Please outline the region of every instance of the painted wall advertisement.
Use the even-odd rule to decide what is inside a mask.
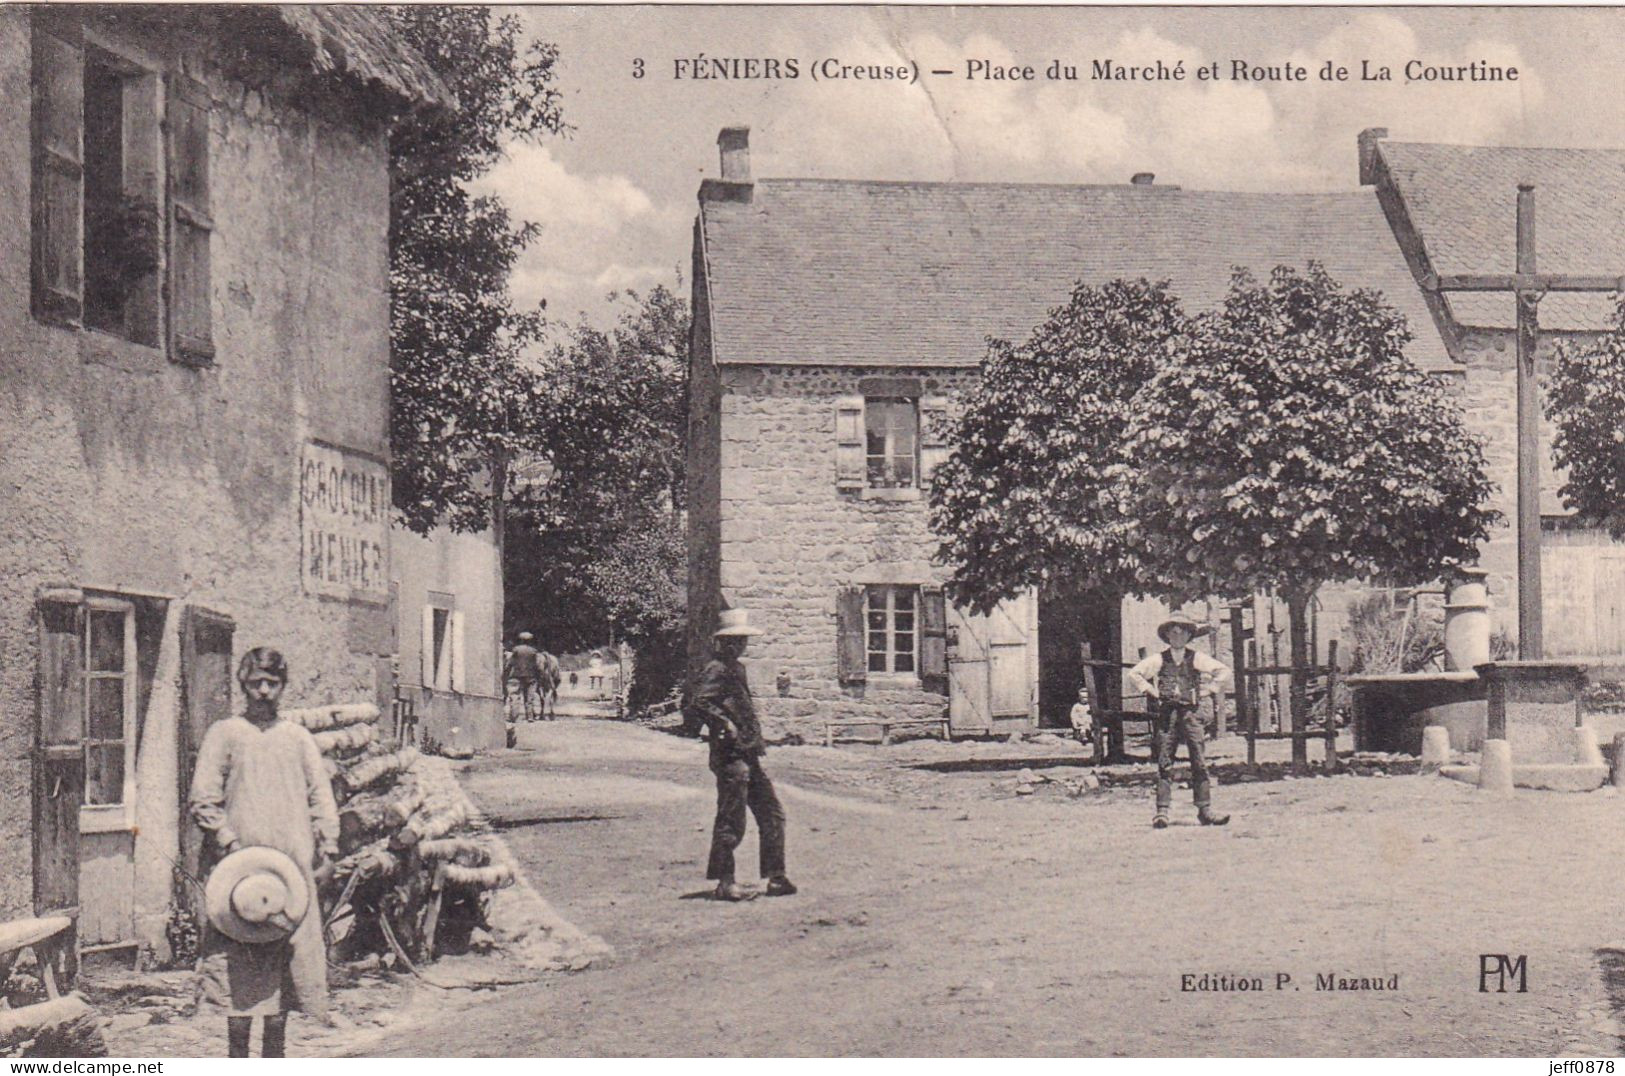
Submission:
[[[302,447],[300,471],[301,576],[304,592],[344,598],[362,597],[388,601],[388,525],[390,501],[387,467],[375,459],[309,440]]]

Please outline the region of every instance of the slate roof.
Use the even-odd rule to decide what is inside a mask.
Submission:
[[[1405,315],[1415,338],[1408,352],[1423,367],[1447,366],[1450,360],[1372,189],[1341,193],[1288,195],[1189,191],[1173,187],[926,183],[766,179],[756,181],[751,202],[701,199],[701,215],[711,306],[713,350],[718,362],[876,366],[975,366],[985,355],[985,336],[1021,340],[1068,296],[1077,279],[1103,283],[1115,278],[1169,279],[1190,310],[1221,302],[1236,264],[1263,276],[1279,263],[1301,268],[1313,258],[1349,287],[1377,289]]]
[[[1515,189],[1520,182],[1535,183],[1537,268],[1541,271],[1625,276],[1625,150],[1488,147],[1382,141],[1379,149],[1436,273],[1512,273],[1515,268]],[[1610,326],[1614,302],[1607,295],[1553,294],[1543,299],[1538,312],[1543,329],[1602,329]],[[1516,324],[1513,298],[1504,294],[1449,293],[1448,300],[1456,320],[1465,325],[1511,328]]]

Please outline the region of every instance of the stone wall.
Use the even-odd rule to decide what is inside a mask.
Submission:
[[[214,227],[211,249],[215,362],[200,369],[172,363],[164,349],[36,321],[30,310],[30,37],[27,13],[15,7],[0,14],[0,262],[0,489],[6,490],[0,536],[0,919],[26,912],[31,904],[30,796],[38,632],[33,603],[39,586],[61,582],[110,592],[155,594],[168,604],[163,653],[140,731],[135,909],[138,934],[160,943],[180,820],[175,777],[178,662],[170,650],[180,609],[199,604],[235,618],[234,650],[272,644],[286,651],[293,675],[284,701],[296,706],[387,697],[391,625],[389,603],[317,596],[301,588],[300,452],[313,438],[385,461],[388,451],[387,140],[382,127],[336,126],[188,59],[188,73],[203,78],[214,101],[210,146]],[[168,41],[129,42],[158,71],[172,70]]]
[[[921,394],[957,397],[977,375],[974,369],[885,369],[727,366],[721,370],[720,585],[728,604],[745,608],[765,633],[752,641],[747,662],[765,720],[774,734],[820,734],[824,718],[861,715],[936,716],[944,712],[946,696],[921,691],[916,678],[870,675],[868,684],[842,685],[838,681],[836,599],[840,588],[871,583],[940,584],[947,572],[930,562],[937,543],[929,532],[923,491],[842,491],[836,485],[836,410],[839,397],[862,394],[864,379],[877,375],[919,379]],[[788,688],[778,690],[780,673],[788,677]],[[878,499],[882,492],[904,499]]]
[[[1516,411],[1516,337],[1511,330],[1467,328],[1460,332],[1456,353],[1464,368],[1459,389],[1469,428],[1484,441],[1489,475],[1499,488],[1491,504],[1505,516],[1483,548],[1480,563],[1489,573],[1493,627],[1515,639],[1518,631],[1516,513],[1517,468]],[[1573,515],[1564,507],[1558,494],[1564,476],[1551,464],[1552,423],[1543,419],[1541,430],[1541,510],[1544,522],[1542,576],[1547,656],[1618,653],[1625,642],[1620,626],[1597,624],[1576,634],[1573,605],[1593,596],[1576,592],[1591,589],[1586,572],[1592,562],[1625,552],[1625,545],[1612,542],[1601,532],[1573,527]],[[1585,343],[1586,334],[1543,332],[1537,364],[1543,379],[1549,371],[1556,348],[1566,343]]]

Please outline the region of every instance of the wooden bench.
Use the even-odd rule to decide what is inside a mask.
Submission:
[[[26,949],[33,951],[39,971],[39,975],[49,999],[57,999],[60,995],[56,972],[60,948],[70,942],[73,922],[69,916],[51,916],[40,918],[27,918],[0,924],[0,982],[4,982],[18,959]]]
[[[825,746],[833,746],[838,732],[855,728],[877,728],[879,737],[877,742],[882,745],[890,745],[892,728],[921,727],[934,727],[940,730],[942,739],[946,741],[951,738],[948,716],[929,718],[855,718],[826,720],[824,724]]]

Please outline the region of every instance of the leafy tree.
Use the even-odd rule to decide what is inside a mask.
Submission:
[[[549,390],[538,414],[543,438],[536,456],[538,476],[515,493],[512,536],[506,559],[510,626],[537,629],[550,646],[573,649],[625,638],[639,650],[633,705],[661,698],[681,672],[681,638],[686,562],[683,502],[685,484],[687,303],[662,285],[643,295],[631,292],[609,298],[624,305],[617,323],[607,331],[582,323],[551,351],[544,363]]]
[[[980,484],[980,513],[1010,512],[1010,523],[1036,547],[1041,570],[1026,577],[1065,578],[1104,572],[1130,592],[1177,601],[1204,596],[1238,596],[1270,588],[1282,594],[1291,610],[1291,664],[1308,665],[1307,605],[1321,583],[1382,577],[1400,585],[1431,579],[1450,562],[1472,562],[1497,515],[1483,506],[1493,488],[1484,473],[1483,453],[1444,386],[1412,365],[1402,350],[1411,337],[1402,318],[1373,291],[1347,291],[1313,262],[1304,273],[1278,266],[1265,284],[1238,270],[1221,309],[1201,316],[1154,353],[1153,373],[1106,413],[1121,418],[1118,436],[1066,442],[1067,460],[1046,459],[1024,442],[1046,431],[1020,429],[997,413],[986,418],[1001,438],[990,459],[957,451],[964,467],[951,475],[961,490],[932,493],[944,505]],[[993,462],[1020,471],[1029,459],[1088,476],[1094,499],[1059,501],[1052,511],[1007,496]],[[1059,405],[1066,402],[1065,378],[1104,376],[1093,368],[1113,358],[1109,350],[1085,347],[1055,355],[1066,366],[1045,390]],[[972,560],[955,563],[956,579],[985,580],[988,594],[1012,594],[1015,581]],[[1295,676],[1291,695],[1294,730],[1308,724],[1304,682]],[[1293,761],[1305,762],[1306,744],[1296,740]],[[1029,488],[1042,489],[1043,476],[1025,476]]]
[[[1546,415],[1557,425],[1552,447],[1555,464],[1568,469],[1568,477],[1558,491],[1565,504],[1586,520],[1604,525],[1615,540],[1625,539],[1625,396],[1625,296],[1617,300],[1614,329],[1587,343],[1565,342],[1557,351],[1546,402]]]
[[[1107,493],[1113,476],[1109,465],[1125,461],[1123,432],[1134,415],[1134,398],[1170,356],[1186,354],[1194,344],[1193,325],[1166,284],[1121,280],[1099,286],[1077,284],[1067,304],[1055,310],[1020,346],[991,339],[980,379],[968,394],[951,435],[955,450],[936,472],[931,486],[931,523],[940,540],[938,559],[953,568],[947,587],[956,603],[982,612],[1030,586],[1048,590],[1134,588],[1137,583],[1131,516],[1124,516]]]
[[[509,274],[526,245],[538,234],[537,224],[515,222],[498,198],[471,195],[467,187],[497,164],[508,141],[537,139],[566,130],[553,81],[558,52],[551,44],[524,44],[520,21],[480,7],[400,6],[383,9],[393,26],[445,81],[458,100],[456,111],[424,111],[408,116],[392,131],[390,232],[393,489],[396,507],[405,525],[422,534],[441,522],[461,531],[494,527],[500,544],[509,462],[536,443],[541,431],[534,418],[541,393],[534,373],[524,368],[520,355],[541,330],[540,312],[516,309],[508,289]]]

